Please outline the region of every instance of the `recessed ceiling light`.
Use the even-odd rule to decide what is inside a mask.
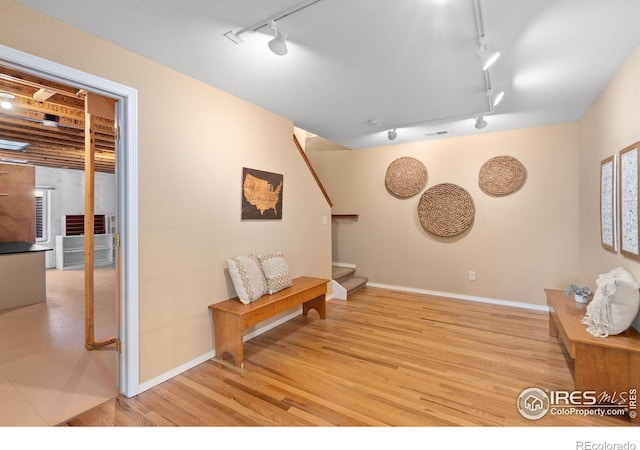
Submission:
[[[0,107],[3,109],[11,109],[13,106],[11,100],[15,99],[15,96],[11,94],[3,92],[0,92]]]

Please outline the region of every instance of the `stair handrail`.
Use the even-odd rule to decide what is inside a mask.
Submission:
[[[305,152],[294,133],[293,138],[294,142],[305,162],[316,182],[323,194],[330,207],[334,206],[333,205],[329,197],[320,180],[307,157]]]

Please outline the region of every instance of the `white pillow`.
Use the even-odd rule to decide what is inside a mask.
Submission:
[[[289,275],[289,269],[288,264],[281,251],[258,256],[267,284],[267,293],[272,294],[278,292],[288,287],[292,286],[292,281]]]
[[[587,331],[591,334],[598,337],[605,337],[622,333],[629,328],[637,315],[640,307],[640,286],[630,273],[619,267],[606,274],[600,274],[596,282],[597,286],[593,301],[587,306],[587,313],[582,322],[588,326]]]
[[[267,284],[259,261],[256,254],[254,253],[248,255],[238,256],[234,258],[227,259],[227,264],[232,281],[237,295],[240,301],[244,304],[249,304],[267,293]]]

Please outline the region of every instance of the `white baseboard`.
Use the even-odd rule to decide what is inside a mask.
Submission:
[[[171,370],[140,384],[136,394],[139,394],[190,369],[208,360],[212,359],[215,355],[215,351],[212,350]]]
[[[391,285],[368,282],[367,286],[420,294],[430,295],[472,301],[476,302],[494,304],[498,305],[515,307],[525,309],[529,309],[548,312],[549,310],[546,305],[541,305],[497,299],[465,295],[446,292],[428,290]]]

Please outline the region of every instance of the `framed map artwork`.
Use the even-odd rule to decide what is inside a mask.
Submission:
[[[601,217],[601,243],[604,248],[617,253],[617,234],[616,205],[617,200],[616,189],[616,155],[612,155],[601,162],[601,191],[600,195]]]
[[[242,220],[263,219],[282,219],[283,191],[283,175],[249,168],[243,168],[242,181]]]
[[[638,225],[639,227],[640,211],[638,202],[639,184],[639,162],[640,142],[627,147],[619,152],[619,203],[620,225],[620,251],[623,255],[634,258],[640,259],[639,232]]]

